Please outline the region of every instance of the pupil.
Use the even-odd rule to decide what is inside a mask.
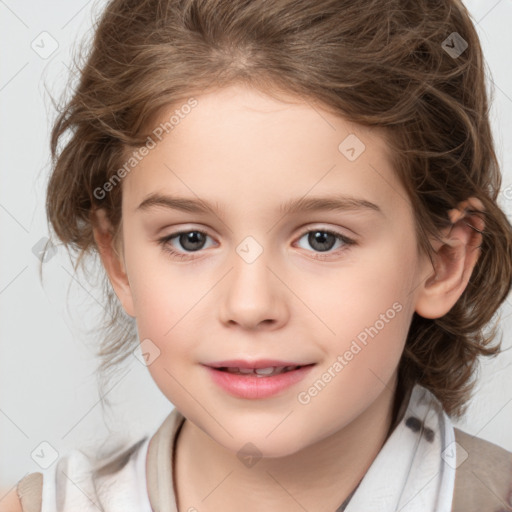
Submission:
[[[196,250],[201,248],[193,245],[199,243],[201,246],[204,241],[204,236],[201,232],[193,231],[192,232],[184,233],[180,235],[180,243],[185,249],[190,250]],[[189,245],[192,244],[192,246]]]
[[[312,247],[320,251],[324,250],[328,250],[332,248],[335,241],[334,235],[323,231],[317,231],[309,233],[308,241]]]

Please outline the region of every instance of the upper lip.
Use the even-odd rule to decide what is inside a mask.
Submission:
[[[232,368],[254,369],[263,368],[276,367],[299,366],[304,366],[309,365],[315,363],[302,363],[290,361],[275,360],[269,359],[261,359],[259,360],[250,361],[244,360],[229,360],[214,362],[206,364],[206,366],[217,368],[225,367]]]

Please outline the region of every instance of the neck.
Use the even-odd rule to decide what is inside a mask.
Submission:
[[[179,512],[198,509],[202,512],[221,510],[228,512],[243,509],[248,512],[265,510],[294,511],[313,510],[331,512],[341,505],[358,485],[394,428],[397,418],[398,410],[395,379],[393,385],[388,385],[378,398],[356,419],[337,432],[291,455],[277,458],[262,457],[254,466],[247,468],[240,464],[236,453],[226,449],[189,421],[185,420],[176,443],[174,476],[176,480],[176,494]]]

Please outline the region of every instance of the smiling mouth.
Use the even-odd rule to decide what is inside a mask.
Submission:
[[[238,360],[220,362],[205,366],[213,382],[222,390],[235,397],[249,400],[266,399],[283,392],[287,389],[296,385],[308,375],[316,363],[300,365],[290,365],[291,361],[286,361],[287,365],[283,365],[284,361],[254,361],[250,362]],[[272,363],[281,363],[281,366],[272,366]]]

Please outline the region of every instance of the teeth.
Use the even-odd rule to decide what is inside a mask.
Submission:
[[[259,368],[254,370],[254,372],[258,375],[267,375],[267,376],[275,373],[279,373],[285,368],[283,367],[269,367],[267,368]]]
[[[225,368],[225,371],[235,374],[253,374],[259,377],[276,375],[281,373],[299,368],[298,366],[288,366],[286,367],[272,367],[252,369],[244,368],[239,368],[231,367]]]
[[[252,369],[242,368],[235,368],[234,371],[235,369],[237,373],[248,374],[253,373],[253,371]]]

